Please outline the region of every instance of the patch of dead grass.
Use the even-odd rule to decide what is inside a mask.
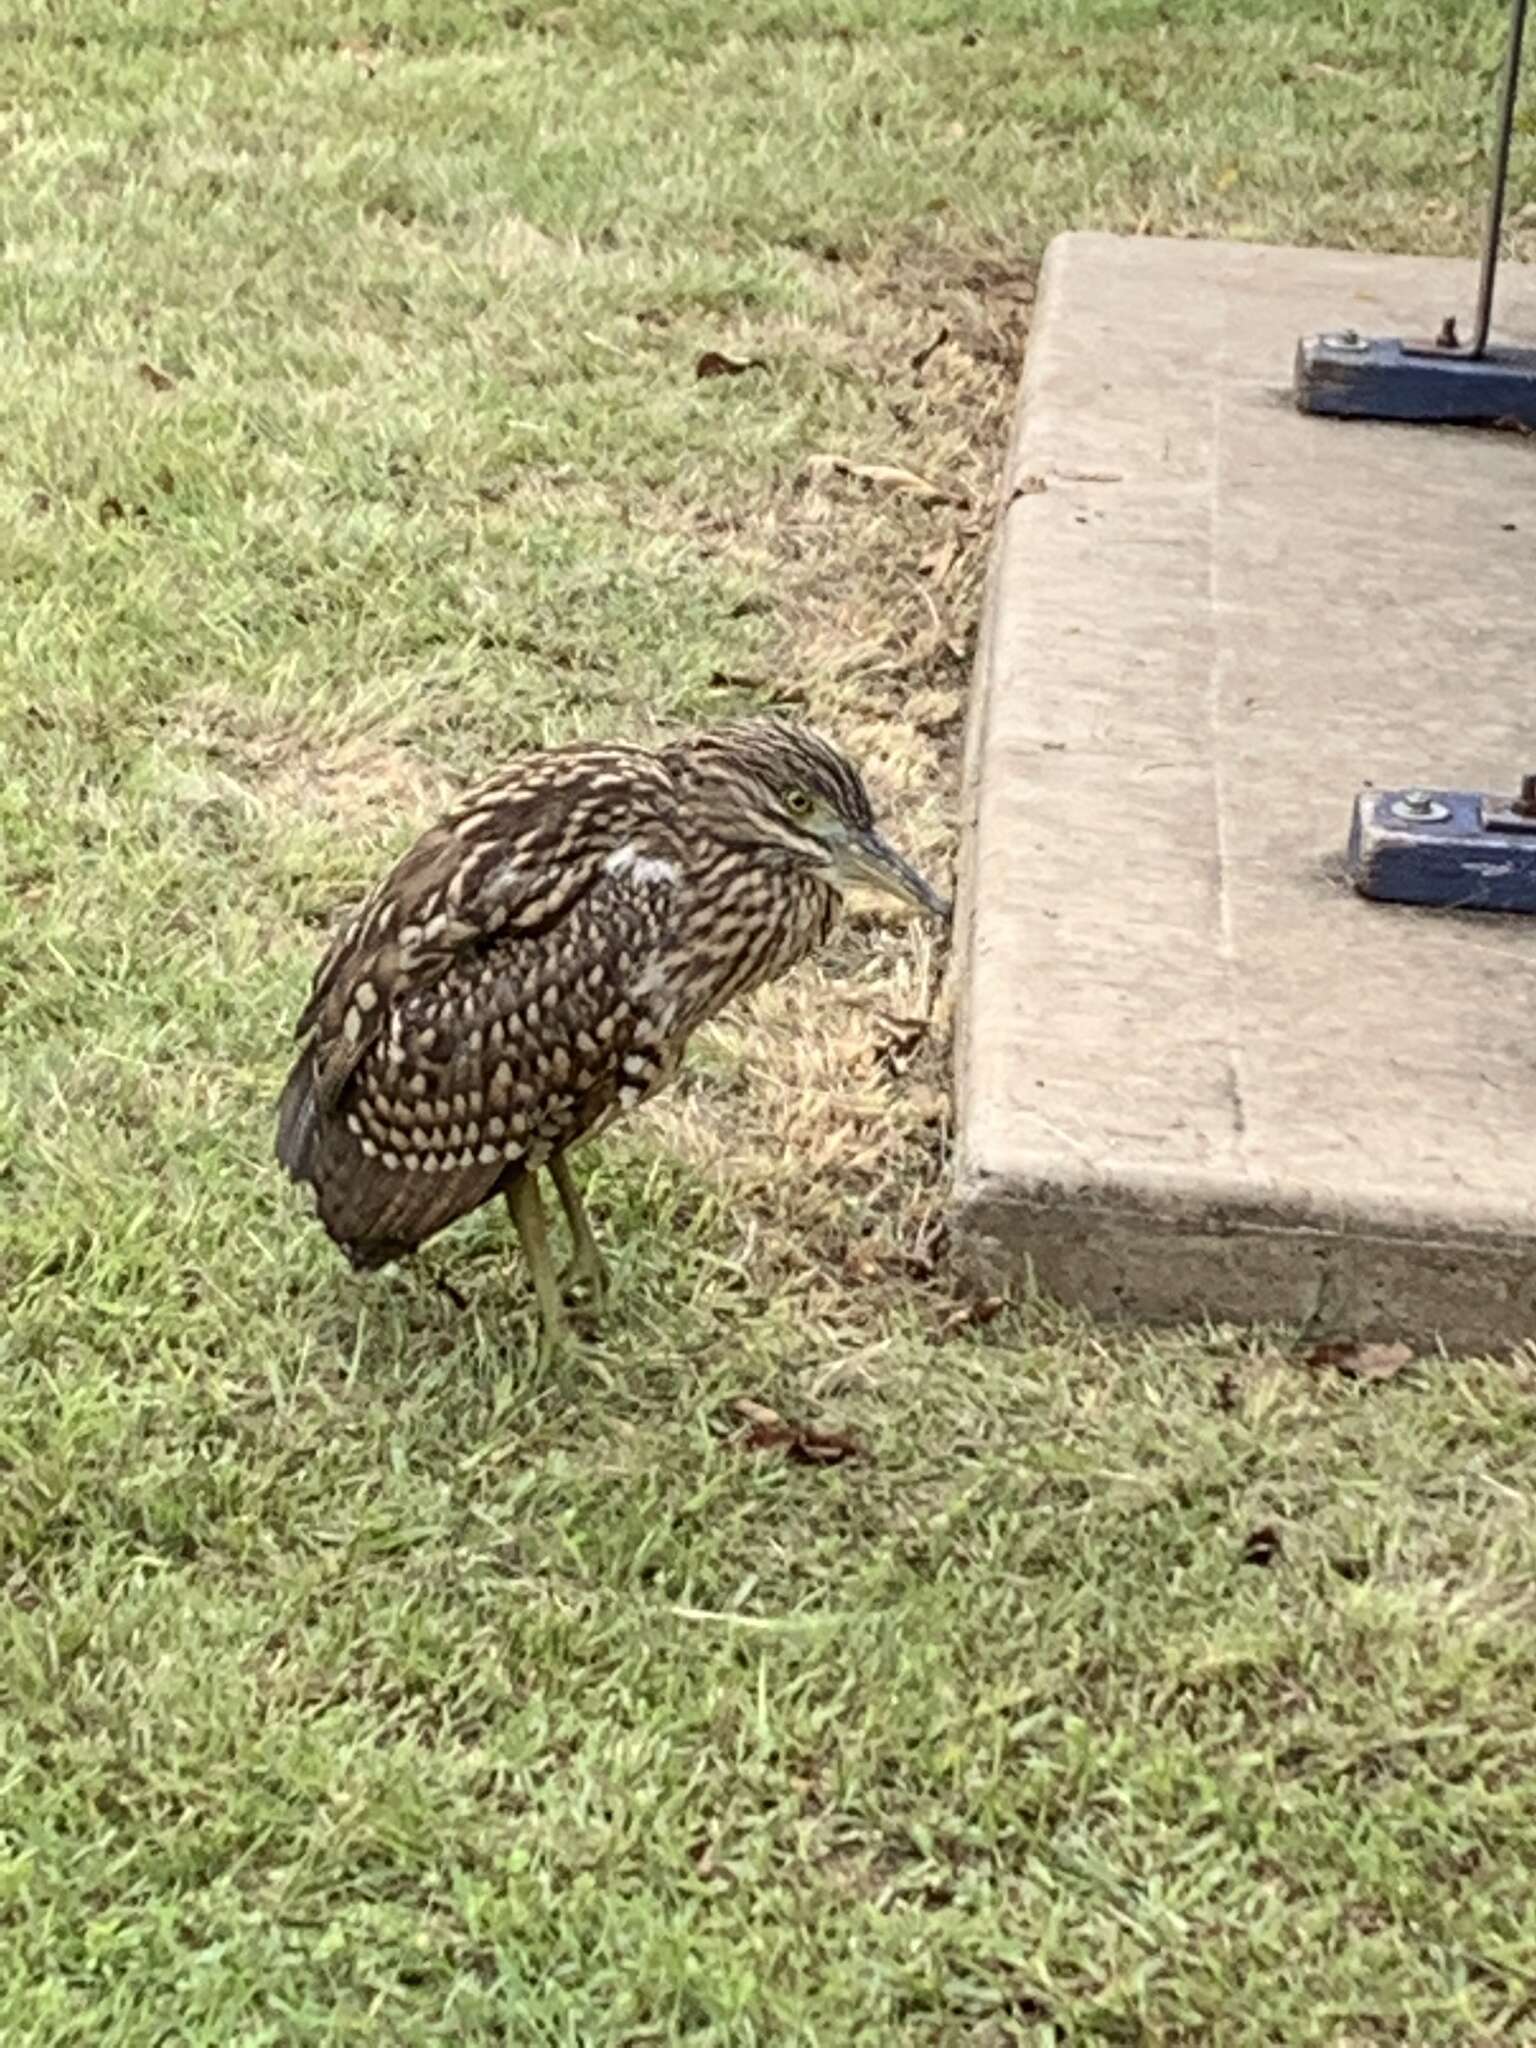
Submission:
[[[409,825],[425,827],[449,804],[459,785],[456,777],[387,736],[366,734],[336,739],[289,724],[270,729],[254,714],[214,698],[191,702],[178,722],[177,739],[235,780],[266,809],[279,815],[310,817],[332,829]]]
[[[962,728],[1002,456],[1033,291],[1032,275],[988,255],[906,246],[837,270],[844,362],[869,385],[872,402],[867,444],[837,453],[862,462],[887,462],[944,482],[952,503],[813,466],[786,479],[768,508],[756,507],[740,545],[768,565],[775,596],[774,694],[838,736],[861,762],[894,836],[942,888],[952,886]],[[915,1284],[940,1285],[941,1206],[949,1146],[952,992],[946,935],[881,916],[855,918],[824,956],[710,1030],[714,1048],[751,1089],[748,1111],[736,1087],[706,1075],[656,1105],[660,1139],[752,1211],[758,1259],[817,1295],[846,1296],[849,1282],[911,1295]],[[884,1018],[920,1023],[893,1069]]]

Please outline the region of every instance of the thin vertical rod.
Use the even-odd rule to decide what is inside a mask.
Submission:
[[[1494,289],[1519,80],[1527,0],[1512,0],[1510,33],[1503,74],[1494,149],[1493,180],[1486,225],[1473,338],[1465,354],[1475,360],[1485,353],[1491,326]]]

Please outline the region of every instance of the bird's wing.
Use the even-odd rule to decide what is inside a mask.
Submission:
[[[385,1029],[393,1007],[481,949],[537,939],[562,924],[605,876],[605,864],[629,839],[637,816],[668,815],[671,783],[663,764],[641,749],[578,747],[537,756],[482,785],[411,847],[341,931],[318,969],[295,1035],[312,1040],[316,1102],[322,1114],[334,1108],[360,1063]]]
[[[495,940],[394,1005],[388,1037],[377,1041],[358,1064],[335,1113],[323,1117],[313,1103],[312,1049],[301,1055],[280,1157],[314,1188],[320,1218],[358,1266],[378,1265],[416,1246],[488,1198],[510,1175],[533,1168],[600,1127],[610,1113],[640,1099],[663,1077],[676,1050],[661,1031],[671,985],[664,962],[674,888],[666,874],[609,863],[556,925]]]

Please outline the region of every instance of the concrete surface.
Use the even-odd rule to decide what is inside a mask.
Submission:
[[[1352,800],[1362,783],[1503,789],[1536,762],[1536,439],[1302,417],[1289,396],[1297,337],[1338,326],[1417,336],[1471,305],[1473,263],[1070,234],[1048,251],[1029,348],[971,709],[961,905],[955,1236],[974,1284],[1027,1282],[1101,1314],[1289,1322],[1313,1330],[1499,1350],[1536,1333],[1536,918],[1416,911],[1364,902],[1341,879]],[[1536,340],[1536,273],[1501,274],[1495,334]]]

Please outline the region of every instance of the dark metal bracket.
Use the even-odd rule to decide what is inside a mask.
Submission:
[[[1529,774],[1514,797],[1441,790],[1366,791],[1357,796],[1347,854],[1349,877],[1361,894],[1377,900],[1441,908],[1536,913],[1536,774]]]
[[[1297,406],[1308,413],[1424,422],[1536,427],[1536,348],[1489,345],[1493,306],[1528,0],[1512,0],[1509,36],[1501,82],[1493,148],[1493,178],[1487,214],[1472,335],[1465,343],[1459,337],[1456,315],[1447,315],[1433,339],[1368,338],[1349,328],[1301,339],[1297,347],[1294,384]]]

